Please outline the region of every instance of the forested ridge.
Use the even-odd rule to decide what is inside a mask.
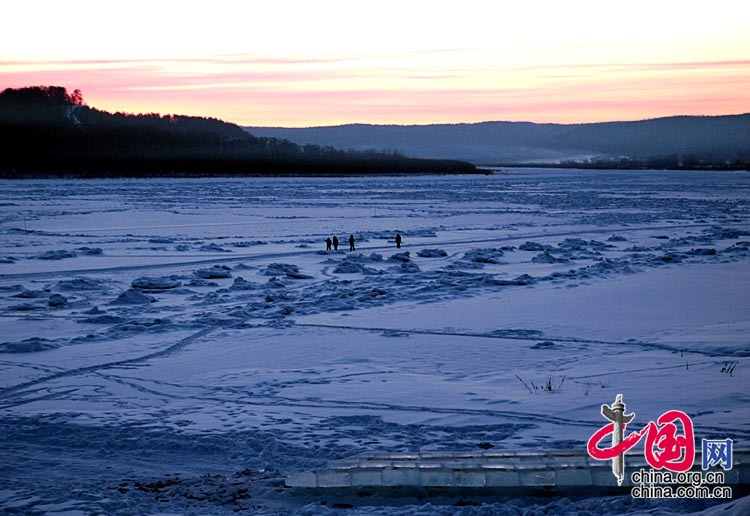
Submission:
[[[445,173],[477,173],[475,165],[453,160],[414,159],[389,150],[340,150],[330,146],[299,145],[280,138],[254,137],[237,125],[212,118],[176,115],[112,113],[87,106],[79,89],[70,93],[62,86],[35,86],[18,89],[6,89],[0,93],[0,136],[2,143],[0,171],[3,177],[54,176],[67,175],[89,177],[213,175],[289,175]]]
[[[486,165],[507,165],[554,164],[568,167],[572,163],[597,168],[621,167],[714,168],[750,167],[750,114],[713,116],[675,116],[638,121],[565,124],[500,121],[456,124],[404,125],[382,125],[354,124],[338,126],[298,128],[250,127],[244,129],[257,136],[285,138],[299,144],[333,145],[339,148],[369,149],[395,149],[413,157],[458,159]]]

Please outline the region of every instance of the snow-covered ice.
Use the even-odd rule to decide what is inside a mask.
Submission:
[[[361,452],[475,449],[480,442],[502,449],[585,449],[586,441],[602,424],[598,408],[621,392],[641,425],[672,408],[692,416],[697,437],[732,437],[740,447],[750,434],[750,172],[583,171],[529,169],[482,177],[298,178],[1,181],[0,197],[0,508],[21,513],[219,513],[244,511],[327,513],[335,500],[304,499],[282,488],[284,475]],[[401,513],[491,514],[499,511],[692,512],[716,505],[709,502],[643,502],[622,496],[607,498],[516,499],[459,508],[409,500],[396,508]],[[396,511],[382,500],[364,500],[357,513]],[[339,251],[325,252],[325,238],[338,235]],[[346,253],[348,234],[356,235],[357,252]],[[401,250],[392,242],[397,232],[404,238]]]

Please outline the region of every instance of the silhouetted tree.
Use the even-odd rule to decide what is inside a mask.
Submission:
[[[80,175],[119,175],[247,173],[270,174],[315,174],[344,173],[475,172],[475,167],[467,163],[447,161],[413,159],[381,152],[367,151],[347,151],[313,145],[300,146],[283,139],[254,137],[236,125],[213,118],[176,115],[109,113],[86,106],[80,89],[68,94],[65,88],[54,86],[39,86],[19,89],[7,89],[0,93],[0,137],[7,148],[0,163],[0,172],[19,171],[69,173]]]

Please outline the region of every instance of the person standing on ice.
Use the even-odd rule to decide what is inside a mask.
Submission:
[[[402,238],[400,234],[401,233],[397,233],[396,238],[395,236],[395,241],[397,249],[399,249],[401,248]]]
[[[331,251],[332,245],[332,241],[330,237],[329,237],[325,240],[326,244],[326,251]]]
[[[333,244],[334,251],[337,251],[339,243],[337,236],[333,236],[332,242]]]
[[[350,251],[355,251],[355,239],[353,235],[353,234],[349,236],[348,242],[349,240]]]

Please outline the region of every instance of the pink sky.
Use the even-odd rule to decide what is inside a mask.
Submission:
[[[244,125],[310,126],[357,122],[395,124],[521,120],[564,123],[609,120],[630,120],[678,114],[712,115],[750,112],[750,9],[742,2],[726,2],[720,13],[687,2],[633,3],[624,11],[585,1],[569,3],[567,8],[542,2],[550,16],[539,18],[543,8],[497,8],[497,2],[467,2],[459,12],[438,2],[382,3],[366,11],[341,2],[337,10],[313,9],[303,2],[281,1],[279,6],[245,10],[247,3],[220,0],[212,13],[188,3],[144,3],[153,15],[144,19],[135,0],[112,21],[113,13],[94,2],[84,2],[76,15],[49,3],[49,19],[34,19],[27,7],[11,7],[9,29],[0,34],[0,86],[57,85],[81,89],[90,106],[113,111],[175,113],[216,117]],[[649,6],[646,18],[638,9]]]

